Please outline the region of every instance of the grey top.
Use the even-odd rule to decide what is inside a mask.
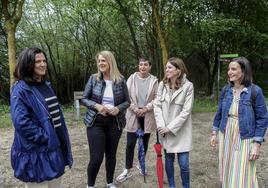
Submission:
[[[148,90],[150,82],[150,76],[151,78],[150,74],[147,78],[142,78],[137,74],[135,75],[136,77],[138,92],[138,107],[142,107],[146,106],[147,102]]]

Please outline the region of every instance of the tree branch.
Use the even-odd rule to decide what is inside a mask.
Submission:
[[[22,16],[23,10],[23,5],[25,0],[18,0],[16,3],[17,6],[18,4],[18,8],[17,12],[14,8],[14,12],[16,12],[16,15],[14,17],[14,21],[16,25],[18,24]],[[15,7],[16,9],[16,6]]]
[[[3,13],[5,20],[9,20],[11,16],[10,15],[8,11],[8,1],[6,0],[1,0],[2,4]]]

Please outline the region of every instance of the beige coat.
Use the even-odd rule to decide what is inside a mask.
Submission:
[[[166,149],[167,153],[176,153],[187,152],[192,149],[192,120],[191,115],[193,104],[194,97],[194,93],[193,84],[187,80],[185,75],[182,82],[182,87],[177,90],[171,95],[171,91],[168,86],[163,84],[163,82],[160,82],[158,90],[156,99],[154,101],[154,110],[155,118],[157,123],[157,127],[168,127],[170,131],[163,137],[159,135],[160,141],[163,145],[164,149]]]
[[[137,102],[138,92],[137,82],[135,79],[137,72],[136,72],[129,77],[127,81],[128,91],[129,89],[129,95],[131,103],[130,107],[127,109],[126,116],[126,125],[125,130],[128,132],[136,132],[139,126],[136,115],[133,110],[137,107],[138,101]],[[155,131],[156,131],[156,124],[153,111],[153,100],[156,96],[158,85],[158,81],[156,77],[152,75],[151,75],[147,98],[147,103],[146,107],[150,110],[145,114],[144,125],[144,132],[147,133],[151,133]]]

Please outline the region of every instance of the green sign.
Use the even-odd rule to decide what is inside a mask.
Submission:
[[[235,58],[239,56],[239,54],[220,54],[220,58],[224,59],[225,58]]]

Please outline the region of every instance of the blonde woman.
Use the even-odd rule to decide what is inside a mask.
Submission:
[[[156,98],[154,102],[154,111],[158,132],[160,135],[160,142],[162,143],[165,153],[165,168],[169,184],[169,188],[175,188],[174,173],[174,160],[176,154],[180,168],[182,187],[185,188],[189,188],[190,186],[189,152],[192,148],[192,120],[191,115],[194,97],[194,90],[193,85],[186,77],[187,70],[183,61],[179,58],[173,57],[168,60],[166,67],[166,71],[165,78],[160,82]]]
[[[90,159],[87,170],[88,174],[88,183],[87,188],[91,188],[94,187],[96,178],[103,160],[105,153],[105,159],[107,188],[117,188],[113,182],[113,179],[116,162],[116,155],[118,144],[121,134],[126,122],[125,115],[125,110],[129,107],[130,103],[127,86],[125,80],[119,71],[113,54],[109,51],[101,51],[96,55],[96,59],[98,70],[96,74],[91,75],[85,88],[81,102],[88,108],[88,110],[84,119],[84,122],[87,127],[87,133],[90,155]]]

